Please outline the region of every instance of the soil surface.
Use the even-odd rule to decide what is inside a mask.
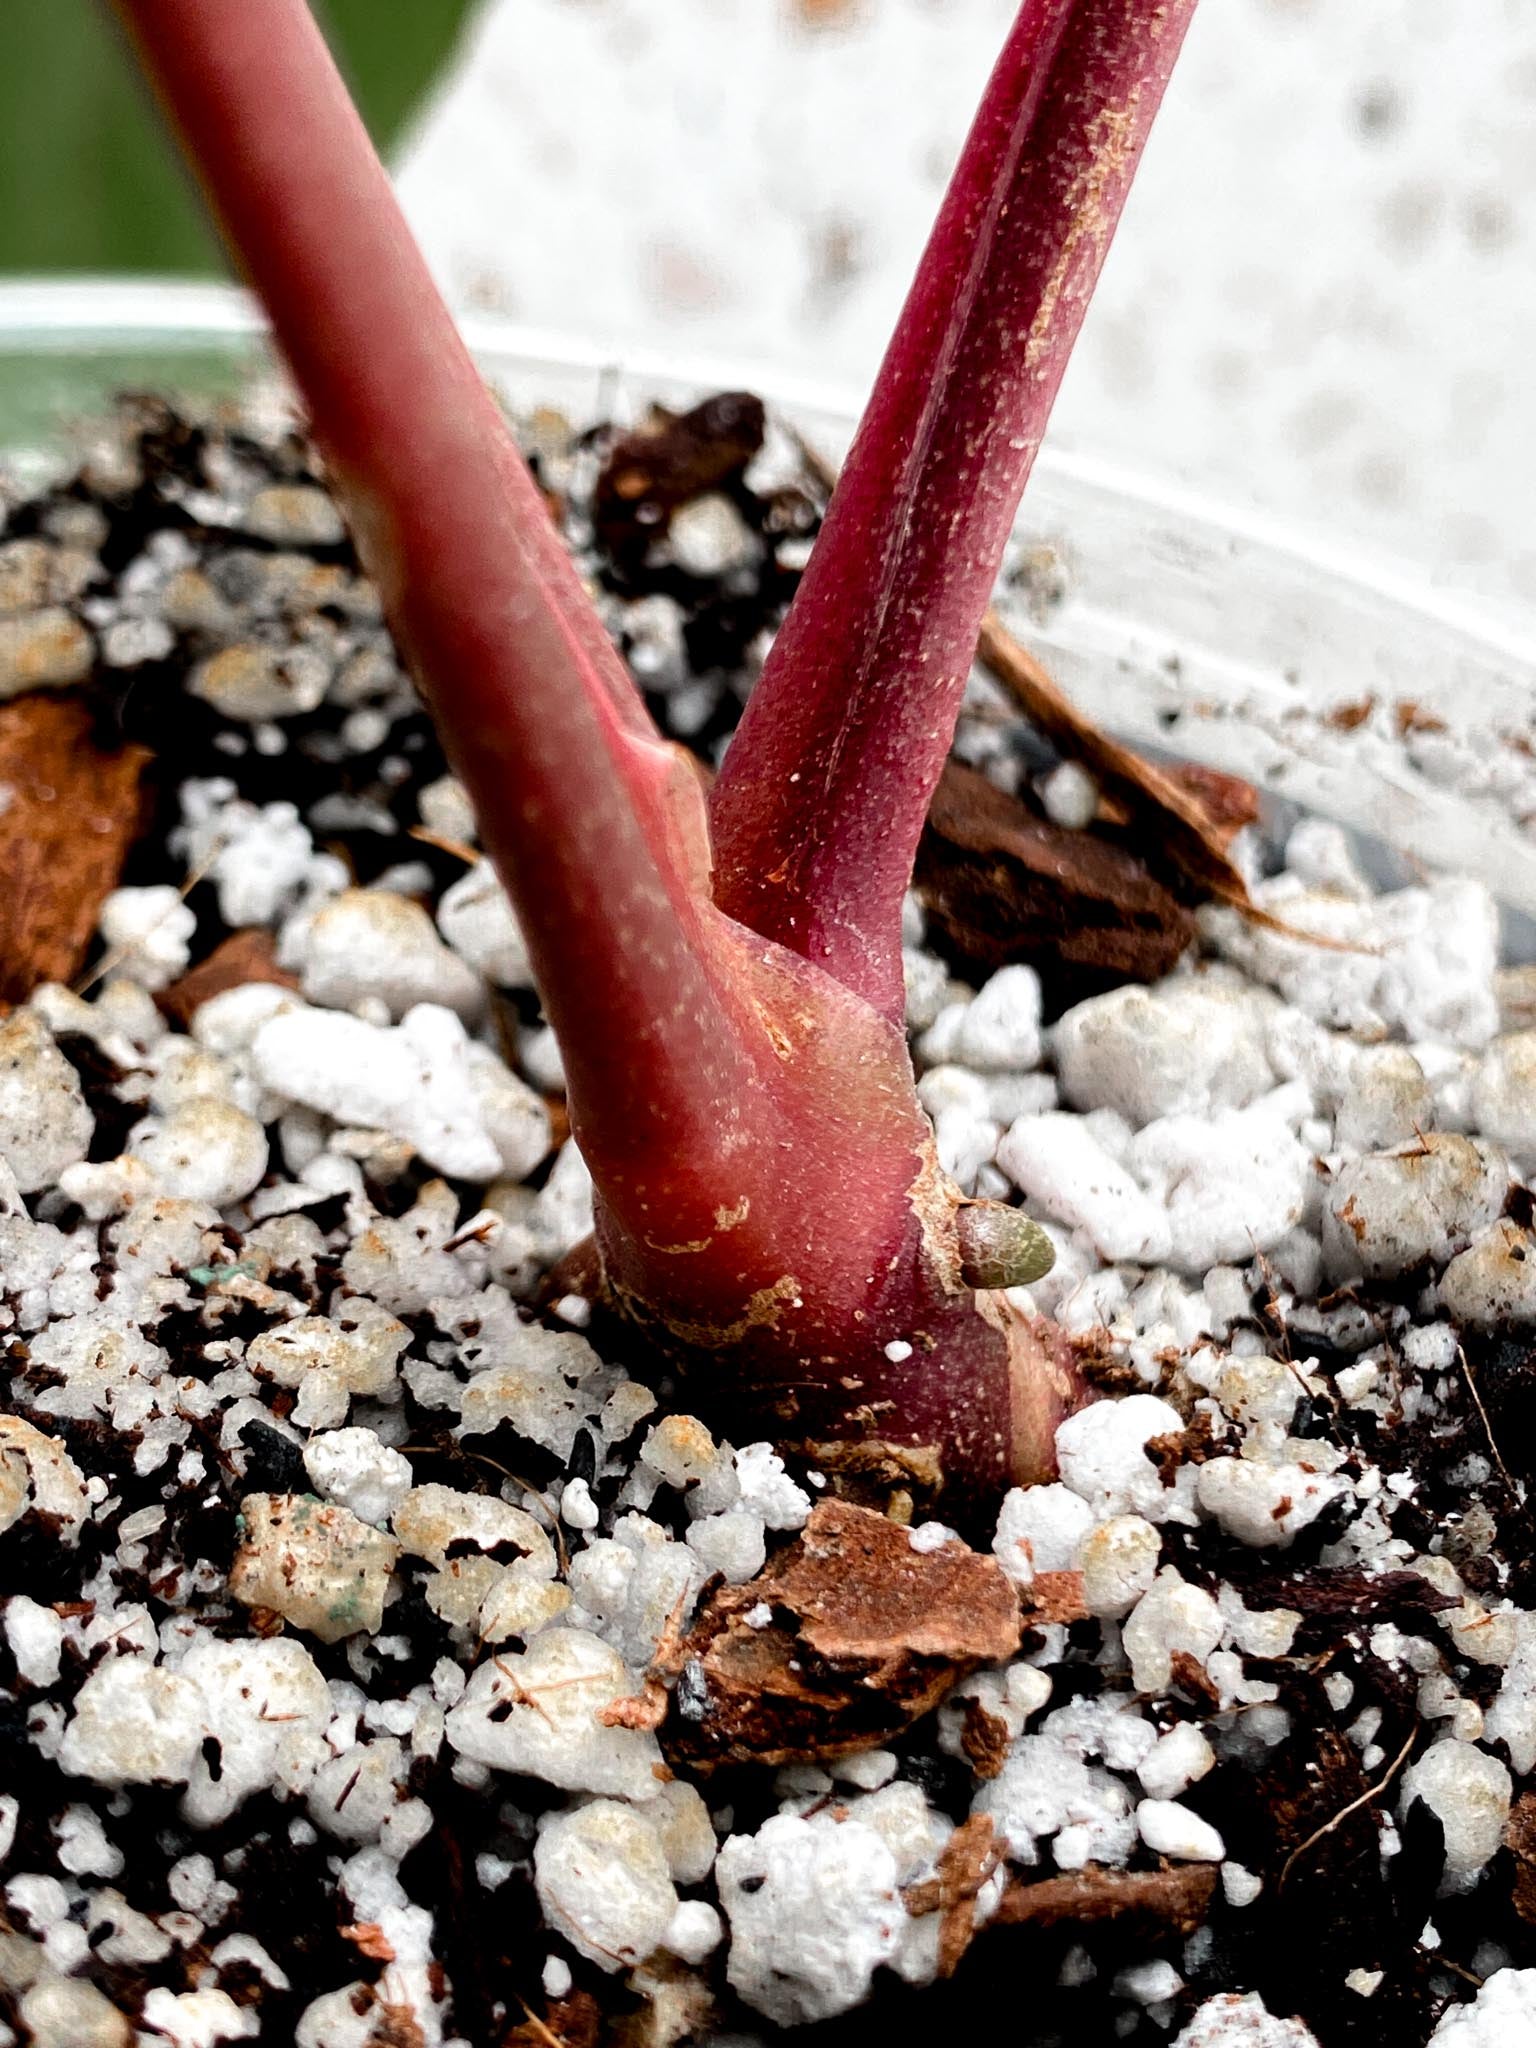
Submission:
[[[741,2041],[890,2042],[933,2032],[1209,2048],[1484,2041],[1536,2018],[1536,1537],[1526,1493],[1536,1405],[1536,1041],[1528,976],[1501,965],[1492,904],[1456,880],[1375,896],[1326,825],[1269,845],[1232,790],[1180,786],[1214,864],[1203,875],[1104,746],[1065,757],[978,671],[909,904],[912,1044],[946,1165],[969,1190],[1027,1203],[1059,1246],[1032,1305],[1060,1320],[1103,1399],[1063,1428],[1060,1483],[1010,1498],[995,1529],[945,1530],[912,1491],[845,1499],[826,1474],[709,1435],[579,1284],[589,1196],[520,937],[306,443],[269,409],[204,420],[134,398],[57,489],[7,505],[0,551],[0,987],[0,2023],[45,2048],[256,2040],[333,2048]],[[718,758],[820,524],[816,467],[747,394],[722,394],[691,415],[577,438],[553,415],[522,423],[540,479],[661,724],[709,764]]]

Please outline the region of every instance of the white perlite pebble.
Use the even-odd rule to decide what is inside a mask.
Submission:
[[[524,988],[533,986],[527,947],[508,897],[489,862],[481,861],[444,891],[437,908],[438,927],[450,948],[478,975],[501,988]]]
[[[0,1415],[0,1533],[7,1531],[33,1509],[55,1520],[61,1540],[70,1547],[77,1543],[91,1511],[84,1478],[60,1439],[50,1436],[20,1417]]]
[[[654,1798],[660,1787],[661,1753],[652,1732],[602,1725],[598,1711],[636,1692],[636,1684],[616,1651],[588,1632],[560,1627],[543,1631],[522,1654],[503,1655],[475,1670],[462,1700],[447,1715],[447,1739],[460,1754],[507,1772],[536,1777],[564,1788],[639,1800]]]
[[[1476,1128],[1515,1153],[1524,1162],[1536,1164],[1536,1030],[1527,1029],[1496,1038],[1484,1052],[1473,1077],[1471,1108]]]
[[[1341,1166],[1328,1189],[1323,1212],[1323,1249],[1329,1272],[1334,1279],[1392,1277],[1427,1258],[1441,1265],[1502,1213],[1509,1180],[1509,1162],[1499,1147],[1453,1134],[1429,1133],[1394,1151],[1363,1156]]]
[[[1141,1801],[1136,1810],[1137,1829],[1144,1843],[1156,1853],[1187,1861],[1218,1862],[1225,1857],[1225,1847],[1219,1832],[1209,1823],[1176,1801],[1149,1798]]]
[[[1173,1489],[1165,1488],[1159,1470],[1146,1455],[1145,1446],[1151,1439],[1184,1431],[1183,1420],[1175,1408],[1151,1395],[1095,1401],[1066,1420],[1057,1431],[1056,1445],[1061,1481],[1090,1505],[1095,1521],[1119,1514],[1135,1514],[1154,1524],[1188,1517],[1173,1513],[1180,1503]]]
[[[659,1837],[648,1816],[611,1799],[598,1799],[578,1809],[554,1815],[543,1824],[534,1853],[535,1888],[548,1923],[587,1958],[609,1972],[640,1963],[662,1944],[679,1904]]]
[[[54,1185],[63,1170],[86,1158],[95,1123],[85,1101],[76,1070],[58,1049],[49,1029],[31,1009],[18,1009],[0,1023],[0,1157],[10,1169],[20,1194],[30,1194]]]
[[[338,1428],[346,1423],[351,1397],[360,1395],[384,1399],[398,1398],[397,1360],[411,1339],[407,1328],[369,1298],[355,1295],[338,1301],[334,1317],[303,1316],[260,1333],[250,1344],[246,1359],[251,1370],[281,1386],[299,1390],[292,1418],[300,1429]]]
[[[1430,1040],[1475,1049],[1487,1043],[1498,1027],[1494,977],[1498,956],[1498,913],[1486,886],[1455,877],[1361,901],[1330,890],[1301,887],[1292,875],[1257,884],[1253,899],[1290,930],[1262,927],[1226,906],[1201,912],[1201,931],[1217,950],[1320,1023],[1373,1035],[1396,1032],[1409,1041]],[[1316,945],[1306,933],[1340,944]]]
[[[1319,2048],[1316,2038],[1300,2019],[1273,2017],[1257,1993],[1219,1995],[1204,2002],[1172,2043],[1172,2048]]]
[[[1166,1219],[1167,1262],[1183,1272],[1202,1276],[1214,1264],[1245,1261],[1274,1248],[1302,1219],[1312,1183],[1312,1157],[1288,1127],[1309,1106],[1303,1090],[1294,1083],[1248,1108],[1166,1117],[1144,1127],[1129,1147],[1125,1163]]]
[[[1431,1129],[1436,1120],[1435,1096],[1419,1060],[1406,1047],[1388,1044],[1356,1050],[1336,1113],[1335,1142],[1339,1150],[1360,1153],[1391,1149]]]
[[[292,1639],[196,1643],[176,1669],[165,1668],[140,1655],[117,1655],[99,1666],[80,1688],[58,1753],[60,1769],[109,1787],[156,1783],[186,1785],[182,1811],[194,1826],[209,1827],[228,1817],[247,1796],[326,1754],[318,1740],[333,1712],[325,1681],[305,1649]]]
[[[897,1859],[880,1833],[862,1821],[781,1815],[769,1819],[755,1836],[731,1836],[720,1849],[716,1868],[721,1904],[732,1929],[726,1976],[742,2000],[781,2027],[827,2019],[858,2005],[868,1994],[874,1969],[894,1957],[908,1918],[899,1896]]]
[[[263,1125],[230,1102],[211,1095],[198,1095],[180,1105],[168,1116],[147,1118],[130,1134],[130,1154],[143,1164],[157,1189],[167,1195],[223,1209],[243,1200],[260,1184],[268,1168],[269,1147]]]
[[[226,1993],[216,1988],[175,1994],[165,1987],[155,1987],[144,1996],[143,2016],[155,2039],[163,2038],[175,2048],[218,2048],[218,2044],[257,2038],[261,2030],[259,2014],[254,2007],[241,2007]]]
[[[1040,1862],[1040,1843],[1054,1839],[1055,1859],[1061,1868],[1082,1868],[1087,1862],[1123,1866],[1135,1843],[1131,1797],[1118,1777],[1085,1761],[1081,1745],[1055,1731],[1053,1715],[1045,1731],[1015,1740],[997,1776],[978,1787],[972,1810],[989,1816],[1014,1859],[1028,1866]]]
[[[1093,1509],[1067,1485],[1052,1484],[1011,1489],[1002,1501],[992,1548],[1005,1573],[1018,1584],[1029,1585],[1037,1573],[1076,1569],[1082,1544],[1095,1523]]]
[[[113,971],[152,992],[163,989],[187,968],[190,958],[189,942],[196,929],[196,917],[176,888],[168,884],[116,889],[105,898],[99,914],[99,932],[114,962]]]
[[[422,1002],[443,1005],[471,1023],[485,1007],[485,990],[479,976],[442,941],[426,909],[416,901],[385,890],[347,889],[322,906],[307,924],[287,964],[299,966],[302,995],[322,1007],[350,1009],[372,997],[383,1003],[395,1021]]]
[[[1445,1859],[1442,1889],[1447,1892],[1461,1892],[1501,1847],[1511,1804],[1512,1780],[1505,1765],[1482,1749],[1452,1738],[1439,1740],[1405,1771],[1399,1811],[1404,1814],[1419,1800],[1438,1818],[1444,1833]]]
[[[275,1093],[359,1128],[383,1130],[410,1143],[428,1165],[454,1177],[486,1182],[502,1174],[521,1180],[548,1152],[551,1132],[547,1108],[489,1049],[470,1040],[453,1011],[425,1003],[409,1011],[398,1027],[376,1026],[342,1013],[299,1007],[284,1008],[257,1028],[250,1052],[258,1078]]]
[[[329,1644],[359,1633],[376,1634],[382,1625],[384,1607],[400,1545],[338,1505],[320,1503],[305,1495],[252,1493],[241,1499],[240,1511],[244,1532],[229,1569],[230,1596],[247,1607],[266,1609],[282,1616],[291,1626]]]
[[[978,1073],[1027,1071],[1038,1065],[1041,1054],[1041,990],[1038,976],[1027,965],[1008,965],[992,974],[959,1019],[950,1057],[962,1067]]]
[[[762,546],[730,499],[718,492],[707,492],[687,502],[673,513],[667,532],[667,546],[673,561],[687,574],[702,578],[715,578],[754,562]]]
[[[1505,1668],[1498,1696],[1485,1716],[1485,1737],[1490,1744],[1502,1742],[1506,1745],[1516,1774],[1523,1778],[1536,1768],[1536,1617],[1523,1613],[1517,1618],[1515,1646]]]
[[[1081,1546],[1080,1558],[1084,1603],[1090,1614],[1105,1619],[1118,1619],[1125,1615],[1150,1588],[1156,1575],[1162,1542],[1156,1530],[1141,1516],[1117,1516],[1093,1528]]]
[[[1201,1664],[1220,1643],[1224,1627],[1217,1602],[1201,1589],[1186,1582],[1174,1566],[1164,1567],[1125,1623],[1122,1632],[1123,1647],[1131,1663],[1134,1685],[1139,1693],[1160,1694],[1170,1686],[1174,1653],[1185,1653]]]
[[[4,1632],[21,1678],[33,1687],[46,1688],[56,1683],[60,1674],[64,1629],[62,1619],[51,1606],[43,1606],[24,1595],[13,1595],[4,1604]]]
[[[1082,1002],[1061,1016],[1051,1036],[1063,1096],[1077,1109],[1115,1108],[1137,1127],[1176,1114],[1207,1115],[1214,1110],[1243,1107],[1268,1091],[1276,1079],[1265,1045],[1266,1016],[1273,1000],[1252,989],[1215,977],[1180,977],[1151,989],[1125,986]]]
[[[136,2038],[134,2027],[98,1988],[84,1979],[47,1975],[25,1992],[19,2002],[19,2015],[27,2030],[31,2048],[131,2048]]]
[[[685,1540],[710,1573],[719,1572],[730,1584],[745,1584],[761,1570],[765,1560],[765,1526],[761,1517],[738,1509],[698,1519],[687,1530]]]
[[[1077,762],[1063,761],[1043,778],[1039,786],[1039,795],[1047,816],[1055,823],[1071,830],[1082,830],[1092,823],[1097,813],[1099,801],[1099,788],[1090,773]]]
[[[225,648],[198,664],[187,679],[186,688],[231,720],[256,724],[315,711],[323,699],[332,674],[331,661],[317,649],[300,645],[281,647],[244,643]]]
[[[1446,1267],[1439,1286],[1440,1304],[1454,1322],[1480,1328],[1527,1327],[1536,1322],[1536,1238],[1507,1218],[1482,1233]]]
[[[724,1932],[720,1917],[713,1906],[703,1900],[687,1900],[679,1904],[668,1926],[662,1945],[686,1964],[698,1965],[718,1947]]]
[[[1433,2048],[1527,2048],[1536,2041],[1536,1969],[1498,1969],[1480,1987],[1470,2005],[1454,2006],[1444,2013],[1430,2038]]]
[[[1166,1263],[1171,1248],[1167,1217],[1093,1133],[1084,1118],[1061,1112],[1018,1117],[996,1146],[996,1162],[1030,1200],[1052,1218],[1085,1232],[1102,1258],[1108,1262]]]
[[[1236,1540],[1257,1548],[1284,1548],[1331,1503],[1347,1491],[1347,1480],[1309,1470],[1289,1459],[1271,1464],[1239,1458],[1216,1458],[1199,1467],[1195,1492],[1200,1508]]]
[[[349,1427],[317,1433],[305,1446],[303,1456],[306,1472],[319,1495],[340,1505],[363,1522],[382,1528],[412,1487],[412,1468],[407,1458],[382,1443],[373,1429]]]
[[[1204,1734],[1192,1723],[1179,1723],[1162,1735],[1138,1767],[1138,1777],[1149,1798],[1158,1801],[1174,1801],[1190,1785],[1205,1776],[1214,1766],[1215,1754]]]

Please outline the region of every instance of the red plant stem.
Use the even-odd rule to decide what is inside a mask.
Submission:
[[[736,1027],[736,1004],[702,943],[707,865],[696,787],[655,730],[583,589],[537,490],[433,283],[363,126],[304,0],[115,0],[159,95],[181,135],[227,238],[265,304],[393,626],[433,704],[492,853],[512,889],[577,1097],[622,1099],[625,1147],[712,1142],[722,1104],[750,1097],[757,1080]]]
[[[1025,0],[988,86],[804,578],[728,753],[712,797],[717,902],[734,917],[817,963],[893,1018],[901,1014],[900,907],[930,797],[943,767],[978,637],[1020,497],[1141,151],[1192,12],[1195,0]]]

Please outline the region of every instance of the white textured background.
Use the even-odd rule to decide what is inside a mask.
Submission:
[[[1058,408],[1055,438],[1397,554],[1439,581],[1536,607],[1536,64],[1536,0],[1203,0]],[[405,200],[456,300],[625,348],[671,346],[862,387],[872,372],[971,108],[1012,13],[1011,0],[490,0],[402,162]]]

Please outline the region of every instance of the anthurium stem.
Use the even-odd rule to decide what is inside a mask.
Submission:
[[[1050,1466],[1054,1427],[1076,1390],[1061,1348],[1006,1292],[1042,1271],[1050,1244],[1014,1212],[968,1203],[939,1167],[900,1025],[899,908],[928,795],[938,776],[1013,509],[1192,0],[1026,0],[988,91],[801,591],[727,762],[715,806],[717,869],[694,772],[655,730],[439,297],[304,0],[114,0],[235,252],[264,302],[400,645],[432,707],[520,919],[567,1073],[573,1129],[594,1176],[597,1242],[608,1296],[692,1378],[700,1405],[810,1448],[825,1469],[974,1508]]]
[[[900,908],[929,801],[942,770],[980,631],[1018,503],[1154,115],[1192,13],[1195,0],[1025,0],[989,82],[802,582],[729,750],[712,797],[717,899],[728,912],[820,965],[891,1016],[901,1014]]]

